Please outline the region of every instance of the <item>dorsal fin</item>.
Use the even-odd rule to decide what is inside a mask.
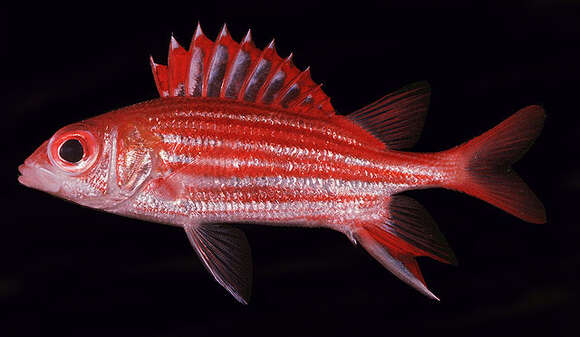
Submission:
[[[151,64],[156,86],[161,97],[183,96],[196,97],[219,97],[283,108],[287,108],[320,115],[327,116],[335,113],[329,98],[311,78],[309,68],[303,71],[299,70],[292,62],[292,54],[283,60],[277,53],[273,41],[263,50],[257,49],[253,43],[250,30],[241,43],[237,43],[230,35],[225,24],[215,42],[208,39],[203,33],[198,23],[189,51],[182,48],[172,36],[169,50],[168,65],[156,64],[151,57]]]
[[[389,149],[396,150],[412,147],[418,140],[423,127],[430,100],[430,87],[428,83],[424,81],[411,84],[388,95],[348,115],[348,118],[360,125],[387,145]]]

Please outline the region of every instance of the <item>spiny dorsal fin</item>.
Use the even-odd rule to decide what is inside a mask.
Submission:
[[[329,98],[311,78],[309,68],[303,71],[299,70],[292,62],[292,54],[283,60],[277,53],[273,41],[263,50],[257,49],[253,43],[250,30],[239,44],[230,35],[225,24],[215,42],[206,37],[198,23],[189,51],[182,48],[172,36],[169,50],[168,65],[156,64],[151,57],[151,64],[156,86],[161,97],[183,96],[196,97],[218,97],[256,103],[276,107],[294,109],[305,112],[327,116],[335,113]]]
[[[430,100],[430,85],[426,82],[417,82],[385,96],[382,98],[348,115],[350,119],[358,124],[371,133],[387,145],[389,149],[397,150],[412,147],[418,140],[423,127]]]

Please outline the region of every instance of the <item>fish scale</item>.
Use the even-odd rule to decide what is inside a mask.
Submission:
[[[150,61],[160,98],[136,104],[66,126],[41,145],[19,168],[21,183],[89,207],[142,220],[182,227],[204,265],[221,285],[240,302],[247,303],[251,294],[252,268],[250,248],[245,235],[234,225],[239,222],[266,225],[328,228],[344,233],[354,244],[359,244],[382,265],[405,283],[432,299],[438,299],[427,287],[415,258],[426,256],[445,263],[456,263],[455,255],[430,215],[419,203],[401,193],[408,190],[440,187],[460,191],[484,200],[526,221],[540,223],[546,222],[544,206],[509,166],[522,156],[541,132],[545,114],[540,106],[527,106],[482,135],[451,149],[435,153],[413,153],[402,150],[414,145],[422,129],[429,103],[430,88],[427,82],[418,82],[387,95],[365,107],[347,115],[337,114],[327,95],[311,78],[310,67],[302,71],[292,64],[292,55],[281,59],[272,41],[263,51],[255,47],[249,31],[241,43],[235,41],[224,26],[215,42],[205,36],[198,25],[188,51],[172,37],[167,66]]]
[[[290,121],[288,115],[276,115],[272,116],[263,111],[262,115],[269,115],[266,124],[283,125],[287,128],[269,129],[263,130],[260,123],[246,123],[241,133],[238,126],[223,122],[231,120],[230,116],[241,113],[234,101],[228,108],[232,113],[224,113],[226,105],[220,102],[221,113],[212,114],[219,117],[201,122],[197,117],[210,115],[208,113],[158,112],[158,107],[150,107],[160,115],[152,120],[156,123],[151,128],[162,138],[172,135],[182,140],[165,142],[169,145],[164,148],[164,156],[169,162],[189,164],[194,158],[188,154],[198,154],[198,160],[206,159],[206,163],[211,160],[218,161],[210,152],[220,153],[223,144],[236,143],[239,151],[229,153],[224,149],[222,158],[224,163],[236,160],[240,163],[246,162],[253,168],[262,167],[266,170],[276,170],[274,166],[282,162],[288,167],[296,168],[295,173],[300,176],[306,176],[314,172],[327,176],[333,172],[352,180],[352,173],[380,181],[388,177],[395,181],[401,166],[396,163],[389,168],[389,162],[397,161],[406,165],[408,170],[413,169],[408,165],[410,155],[416,161],[423,160],[419,168],[407,175],[416,182],[420,180],[428,185],[430,177],[426,174],[421,175],[426,167],[432,167],[435,159],[421,154],[392,154],[390,160],[385,160],[382,150],[369,149],[355,153],[352,149],[353,143],[345,139],[337,139],[332,135],[342,131],[340,127],[328,123],[318,128],[328,130],[314,138],[308,132],[312,127],[301,127],[300,123]],[[299,146],[295,140],[300,137],[301,133],[305,133]],[[318,165],[321,160],[332,165],[330,167]],[[254,112],[254,118],[247,118],[255,121],[261,115]],[[147,109],[141,109],[137,114],[148,114]],[[269,166],[265,160],[268,158],[275,158]],[[246,159],[259,159],[242,161],[246,154],[240,152],[250,153]],[[196,104],[185,100],[185,104]],[[292,174],[292,172],[281,171],[285,174]],[[346,163],[347,159],[354,163]],[[253,173],[259,175],[259,170]],[[180,166],[175,164],[173,168]],[[330,168],[332,172],[326,172]],[[309,167],[310,169],[299,169]]]

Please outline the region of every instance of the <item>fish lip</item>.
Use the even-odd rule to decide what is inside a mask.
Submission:
[[[41,166],[33,165],[26,163],[19,165],[18,170],[20,174],[18,178],[18,182],[25,186],[36,189],[44,191],[48,193],[54,194],[59,192],[61,188],[61,184],[56,175],[49,170]]]

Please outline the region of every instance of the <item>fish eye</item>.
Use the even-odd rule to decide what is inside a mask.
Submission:
[[[68,139],[60,146],[59,153],[60,158],[70,163],[77,163],[82,159],[84,155],[84,151],[83,147],[81,143],[78,139]]]
[[[99,145],[96,139],[91,132],[81,125],[73,125],[60,130],[53,136],[49,142],[47,150],[51,163],[55,165],[69,175],[76,175],[84,172],[93,167],[99,155]]]

